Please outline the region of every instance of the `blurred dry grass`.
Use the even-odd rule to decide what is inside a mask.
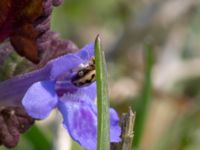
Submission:
[[[92,7],[97,5],[93,2],[88,0],[84,3],[88,6],[79,5],[71,1],[66,2],[66,5],[74,4],[74,7],[81,7],[86,16],[80,15],[82,19],[78,18],[73,21],[74,17],[68,18],[64,21],[67,26],[63,36],[68,37],[72,37],[82,45],[86,42],[93,41],[96,34],[100,33],[103,37],[104,49],[107,50],[107,57],[109,62],[110,88],[110,92],[112,105],[118,109],[121,113],[127,110],[132,101],[138,101],[137,97],[143,84],[144,76],[144,44],[147,43],[152,45],[154,49],[155,61],[152,80],[153,84],[153,96],[149,108],[147,121],[145,125],[145,130],[141,145],[142,150],[158,149],[191,150],[199,149],[200,143],[199,125],[199,111],[200,75],[200,46],[199,42],[200,36],[200,4],[198,0],[145,0],[139,1],[121,0],[105,2],[104,0],[98,3],[98,7]],[[63,6],[63,11],[69,12],[66,8],[71,6]],[[60,18],[54,18],[56,21]],[[56,30],[63,30],[61,28]]]

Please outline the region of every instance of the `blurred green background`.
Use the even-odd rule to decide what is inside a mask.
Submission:
[[[74,41],[80,48],[87,43],[93,42],[97,34],[100,34],[106,54],[108,66],[109,84],[111,102],[111,106],[117,109],[119,115],[128,111],[128,106],[135,106],[140,100],[142,89],[144,89],[146,62],[144,55],[145,52],[144,45],[148,44],[152,47],[154,60],[151,77],[152,89],[152,93],[147,108],[146,120],[144,125],[144,129],[139,147],[140,150],[200,150],[200,109],[199,105],[200,93],[200,20],[200,2],[197,0],[105,0],[98,1],[88,0],[65,0],[63,5],[54,9],[52,17],[52,30],[60,33],[61,37]],[[71,143],[69,137],[61,125],[62,119],[55,119],[60,113],[54,112],[47,120],[39,122],[25,134],[21,138],[19,143],[15,150],[48,150],[52,149],[57,150],[77,150],[81,148],[75,143]],[[0,147],[0,150],[4,150],[6,148]],[[141,115],[137,114],[138,118]]]

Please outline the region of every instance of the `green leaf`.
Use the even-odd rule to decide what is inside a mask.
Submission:
[[[97,150],[109,150],[110,148],[110,140],[109,136],[110,130],[109,124],[110,126],[109,111],[109,103],[108,94],[107,77],[107,73],[105,59],[104,53],[101,48],[101,42],[99,36],[97,36],[95,42],[95,53],[96,69],[96,73],[97,91],[97,98],[98,116],[98,137]]]
[[[40,128],[39,128],[35,125],[33,125],[23,136],[29,141],[34,148],[34,150],[48,150],[52,149],[52,144],[51,142],[41,130]]]
[[[134,147],[138,148],[138,147],[140,143],[144,128],[144,125],[146,120],[146,116],[148,109],[151,97],[151,75],[153,64],[153,58],[152,49],[150,46],[146,45],[145,48],[145,59],[146,63],[145,78],[143,90],[141,94],[141,96],[136,106],[136,112],[137,116],[136,118],[134,132],[135,132],[134,141],[133,140]]]

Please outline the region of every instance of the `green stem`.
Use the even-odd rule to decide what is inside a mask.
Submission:
[[[148,46],[146,46],[145,49],[145,54],[146,66],[145,77],[144,86],[141,97],[138,102],[136,107],[136,111],[137,117],[135,123],[135,127],[134,132],[135,130],[135,136],[133,144],[134,144],[134,147],[138,148],[138,147],[140,143],[144,128],[144,125],[146,121],[146,117],[150,101],[151,97],[151,75],[153,63],[153,59],[152,48]]]

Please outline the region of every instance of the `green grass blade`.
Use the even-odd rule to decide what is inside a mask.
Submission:
[[[104,53],[101,48],[101,44],[99,36],[98,35],[95,41],[95,50],[96,68],[96,73],[97,91],[97,98],[98,116],[98,137],[97,150],[109,150],[110,148],[109,127],[110,123],[109,122],[109,104],[108,93],[107,78],[107,74],[105,62],[105,58]]]
[[[145,48],[145,59],[146,63],[145,78],[143,90],[141,94],[141,96],[136,106],[136,113],[137,115],[135,123],[135,128],[134,130],[135,134],[133,143],[134,147],[138,148],[138,147],[140,143],[143,132],[145,122],[149,104],[151,97],[151,75],[153,63],[153,58],[152,49],[151,47],[146,45]]]

